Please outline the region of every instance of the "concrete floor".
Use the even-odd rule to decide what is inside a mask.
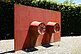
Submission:
[[[0,53],[6,52],[14,50],[14,39],[10,39],[12,40],[0,40]]]
[[[50,43],[50,45],[53,45],[47,48],[42,46],[34,47],[38,50],[29,52],[25,50],[21,50],[11,53],[13,52],[8,52],[14,50],[14,40],[0,40],[0,53],[8,54],[81,54],[81,36],[76,36],[78,37],[73,36],[75,37],[61,37],[61,41],[59,42],[54,43]],[[58,46],[59,45],[61,46]],[[5,52],[6,52],[7,53],[5,53]]]

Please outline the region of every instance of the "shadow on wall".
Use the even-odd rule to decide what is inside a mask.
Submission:
[[[30,26],[25,40],[23,46],[22,50],[23,49],[26,49],[26,51],[30,51],[35,50],[34,47],[37,46],[42,45],[42,46],[47,48],[53,46],[49,44],[52,36],[52,33],[54,33],[54,29],[53,31],[54,28],[50,26],[46,26],[46,30],[47,29],[45,33],[46,34],[39,34],[38,31],[38,27],[36,26]],[[36,50],[37,50],[37,49],[36,48]]]
[[[33,26],[30,26],[25,40],[23,45],[23,49],[28,48],[33,48],[35,45],[37,38],[39,34],[38,33],[35,29],[37,29],[37,27],[35,25],[34,28],[35,31],[31,30],[33,29]]]
[[[42,45],[45,44],[51,43],[50,42],[52,35],[52,33],[55,31],[52,29],[55,29],[51,26],[46,26],[46,32],[43,37],[42,41]]]

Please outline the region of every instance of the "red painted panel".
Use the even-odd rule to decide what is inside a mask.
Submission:
[[[60,41],[60,38],[61,34],[60,36],[61,32],[61,13],[57,11],[55,11],[44,9],[34,7],[21,5],[17,4],[14,4],[14,34],[15,42],[14,40],[15,46],[15,50],[25,49],[26,48],[38,46],[43,44],[53,42]],[[33,35],[38,32],[34,32],[34,34],[31,33],[30,28],[31,22],[34,22],[32,21],[37,21],[42,22],[47,25],[48,22],[55,22],[59,23],[60,27],[60,31],[55,33],[50,33],[46,31],[47,32],[43,35],[35,35],[33,38],[32,35]],[[52,29],[48,27],[49,28],[45,28],[47,29],[51,32]],[[31,39],[35,41],[33,43],[31,40]],[[35,30],[35,27],[34,28]]]

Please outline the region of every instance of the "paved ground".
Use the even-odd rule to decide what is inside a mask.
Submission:
[[[6,51],[14,50],[14,40],[0,40],[0,54],[3,52],[8,52]]]
[[[61,37],[61,42],[54,43],[50,43],[50,45],[46,45],[46,47],[42,46],[35,47],[34,49],[29,49],[28,51],[28,49],[16,51],[15,53],[8,52],[10,50],[14,50],[14,40],[5,40],[7,41],[4,40],[0,41],[0,53],[7,52],[9,53],[4,53],[7,54],[81,54],[81,36],[76,36],[78,37]],[[60,44],[59,46],[57,45]],[[47,47],[48,46],[50,47]],[[33,50],[33,51],[32,52],[32,50]]]

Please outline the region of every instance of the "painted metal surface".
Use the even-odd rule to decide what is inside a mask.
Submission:
[[[59,34],[60,26],[57,22],[48,22],[47,25],[47,33],[52,34],[49,36],[52,36],[52,38],[50,38],[50,42],[55,42],[60,40],[60,36],[57,34]],[[56,39],[56,40],[55,41],[55,39]]]
[[[15,48],[13,49],[18,50],[28,48],[37,46],[47,43],[60,41],[61,33],[61,13],[57,11],[55,11],[44,9],[34,7],[21,5],[17,4],[14,4],[14,38],[15,40],[14,41],[15,45],[14,43]],[[43,34],[39,34],[38,31],[38,25],[40,24],[39,22],[35,28],[35,26],[31,28],[31,23],[34,21],[36,21],[44,23],[46,27],[46,32]],[[57,22],[59,24],[60,28],[58,32],[52,32],[52,31],[54,28],[47,27],[47,23],[49,22]],[[34,41],[31,41],[32,40]]]
[[[33,21],[30,25],[29,32],[30,36],[29,34],[31,41],[30,39],[30,44],[31,46],[29,47],[34,47],[40,45],[41,45],[42,40],[41,37],[45,34],[46,30],[46,25],[44,23],[36,21]]]

